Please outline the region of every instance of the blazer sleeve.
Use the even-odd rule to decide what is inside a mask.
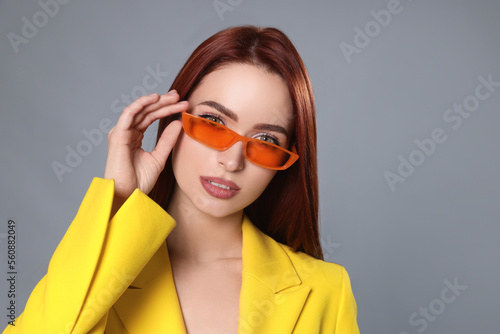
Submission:
[[[114,193],[114,181],[98,178],[94,178],[82,202],[77,214],[51,258],[46,275],[39,282],[31,293],[23,313],[14,321],[13,325],[8,325],[4,333],[54,334],[67,333],[104,333],[109,310],[116,301],[148,262],[175,226],[175,221],[158,205],[140,190],[136,189],[110,221],[110,215]]]

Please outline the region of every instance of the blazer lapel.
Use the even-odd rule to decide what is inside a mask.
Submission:
[[[291,334],[310,292],[310,287],[302,285],[293,264],[283,248],[274,240],[262,232],[245,216],[242,225],[243,244],[242,251],[243,268],[242,277],[242,284],[239,305],[239,324],[238,333],[243,334],[258,333]]]
[[[128,333],[170,333],[187,334],[183,317],[174,281],[166,242],[159,249],[131,285],[114,305],[117,314]]]
[[[242,249],[242,282],[239,303],[239,317],[238,334],[266,333],[281,334],[291,334],[309,294],[310,287],[304,286],[298,276],[294,266],[284,249],[274,240],[262,232],[250,221],[248,217],[244,216],[242,227],[243,244]],[[187,333],[176,290],[166,243],[163,243],[155,254],[131,285],[114,305],[115,310],[123,325],[129,333],[154,333],[159,332],[181,334]]]

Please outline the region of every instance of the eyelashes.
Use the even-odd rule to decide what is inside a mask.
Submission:
[[[254,136],[254,138],[260,140],[271,143],[275,145],[281,146],[277,138],[267,133],[262,133]],[[267,139],[262,139],[262,138],[266,138]]]
[[[252,138],[269,143],[279,146],[281,146],[279,139],[275,136],[269,133],[265,132],[260,132],[256,134],[252,137]],[[222,117],[221,116],[214,113],[208,112],[203,112],[198,115],[198,116],[214,122],[224,126],[227,127],[226,123]],[[261,138],[266,138],[264,139]]]
[[[210,113],[206,112],[208,113],[203,113],[199,115],[198,116],[209,120],[220,124],[226,126],[227,126],[224,121],[221,117],[213,113]]]

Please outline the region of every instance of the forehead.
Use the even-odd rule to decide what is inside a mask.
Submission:
[[[238,117],[238,123],[246,124],[267,123],[280,125],[291,131],[293,124],[293,107],[286,83],[280,76],[253,65],[241,64],[231,64],[216,70],[207,75],[196,88],[189,99],[191,108],[195,108],[201,103],[207,101],[214,101],[232,110]]]

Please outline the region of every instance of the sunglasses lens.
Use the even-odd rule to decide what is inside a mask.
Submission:
[[[197,118],[193,118],[190,123],[189,130],[190,134],[198,140],[204,144],[217,149],[222,149],[231,143],[234,138],[231,132],[227,131],[227,129],[223,127],[205,120]]]
[[[249,141],[247,145],[247,158],[251,161],[256,163],[267,167],[274,168],[282,167],[290,158],[290,154],[281,149],[274,146],[265,144],[265,143],[253,141]]]

